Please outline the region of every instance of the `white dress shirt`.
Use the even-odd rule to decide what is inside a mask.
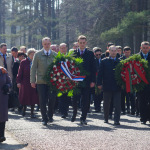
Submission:
[[[44,49],[44,52],[47,57],[47,53],[48,53],[48,57],[51,53],[51,50],[47,51]]]

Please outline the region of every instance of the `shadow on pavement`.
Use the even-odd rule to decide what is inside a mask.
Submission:
[[[116,129],[108,127],[97,126],[93,125],[85,125],[87,126],[83,125],[78,124],[80,123],[76,124],[79,126],[77,127],[73,127],[65,126],[61,126],[57,124],[53,124],[55,123],[48,125],[47,124],[47,128],[51,130],[57,130],[72,131],[79,131],[90,130],[88,131],[93,130],[101,130],[111,132],[113,132],[113,130],[117,130]]]
[[[22,145],[24,144],[10,144],[4,143],[0,143],[0,149],[3,150],[19,150],[24,149],[27,145],[28,144]]]
[[[124,125],[119,125],[121,126],[116,126],[116,128],[129,129],[137,130],[141,131],[139,130],[149,131],[150,129],[149,128],[139,127],[134,126],[136,127],[132,126]],[[147,126],[146,124],[145,126]]]
[[[125,122],[132,123],[136,123],[140,121],[135,120],[123,119],[121,117],[121,122]]]

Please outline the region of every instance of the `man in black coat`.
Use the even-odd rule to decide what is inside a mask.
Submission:
[[[117,57],[119,58],[123,56],[122,53],[122,47],[120,46],[116,46],[117,50]]]
[[[144,89],[143,91],[137,93],[137,95],[139,100],[140,116],[140,120],[142,124],[146,124],[147,121],[150,121],[150,93],[149,95],[150,91],[150,85],[149,83]],[[143,60],[144,59],[147,60],[149,64],[149,68],[150,66],[150,54],[149,49],[150,45],[149,42],[145,41],[141,43],[141,50],[139,54]],[[150,81],[148,82],[150,83]]]
[[[82,83],[81,82],[82,87],[79,87],[80,92],[80,96],[79,94],[74,95],[73,98],[73,115],[71,119],[72,122],[74,122],[76,118],[77,110],[77,100],[81,98],[82,109],[82,113],[80,119],[80,123],[84,125],[87,125],[86,118],[90,103],[89,95],[90,93],[90,88],[93,88],[95,86],[96,78],[96,67],[94,57],[94,53],[86,48],[87,40],[85,36],[82,35],[78,37],[78,40],[79,48],[74,51],[75,58],[76,57],[80,57],[84,60],[83,61],[82,65],[84,70],[87,71],[88,74]]]
[[[105,51],[106,52],[101,55],[101,59],[106,58],[104,57],[109,57],[109,47],[115,44],[112,43],[110,41],[107,45],[107,50]]]
[[[114,124],[116,125],[120,125],[119,121],[120,121],[121,102],[121,89],[117,84],[116,80],[115,79],[115,69],[116,65],[121,61],[115,56],[117,55],[117,51],[116,46],[113,45],[109,47],[109,57],[105,58],[101,61],[100,67],[97,80],[97,84],[99,89],[102,89],[103,86],[104,105],[104,123],[108,123],[109,111],[111,100],[113,97],[114,109],[115,107],[114,118]]]
[[[12,70],[13,76],[12,82],[13,84],[13,88],[14,92],[18,92],[17,83],[16,82],[16,78],[18,73],[19,65],[20,65],[19,61],[17,57],[18,53],[18,49],[16,47],[12,47],[11,50],[11,52],[13,60]]]
[[[130,113],[130,103],[131,105],[131,115],[135,115],[135,93],[127,93],[126,90],[122,90],[121,93],[121,108],[124,115],[126,110],[126,108],[125,110],[127,104],[127,113]],[[124,55],[121,56],[123,57],[120,57],[120,60],[124,60],[130,57],[131,53],[131,48],[129,46],[125,46],[127,47],[124,47],[123,51]],[[125,106],[125,96],[126,98],[126,105]]]
[[[101,104],[103,97],[103,92],[102,91],[99,93],[95,93],[95,86],[94,88],[94,94],[93,92],[94,103],[95,111],[96,113],[101,112]],[[101,58],[102,51],[101,48],[97,47],[93,48],[93,49],[95,57],[96,67],[96,77],[97,77],[99,70],[100,64],[102,59]]]

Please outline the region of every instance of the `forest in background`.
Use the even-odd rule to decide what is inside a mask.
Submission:
[[[118,45],[124,46],[128,45],[132,48],[132,52],[134,53],[139,51],[141,41],[150,39],[150,0],[0,0],[0,43],[5,42],[8,40],[10,41],[10,46],[16,46],[25,45],[28,47],[33,47],[37,49],[41,48],[41,38],[47,36],[51,38],[53,44],[59,44],[65,42],[71,49],[72,43],[77,40],[78,35],[83,34],[87,36],[88,40],[88,46],[91,48],[97,46],[101,47],[104,52],[106,50],[106,46],[108,42],[112,42]]]

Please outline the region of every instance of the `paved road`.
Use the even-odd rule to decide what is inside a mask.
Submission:
[[[88,125],[86,126],[81,126],[79,123],[79,114],[77,119],[74,123],[70,122],[71,112],[69,114],[68,119],[62,119],[58,113],[54,115],[54,122],[50,124],[50,122],[46,127],[41,124],[41,119],[40,112],[36,113],[37,119],[30,119],[29,112],[24,118],[16,112],[9,112],[9,122],[7,122],[7,131],[13,135],[19,142],[29,146],[26,148],[33,150],[150,150],[150,124],[143,125],[139,122],[139,118],[128,115],[121,116],[121,126],[113,126],[113,120],[110,120],[108,125],[103,123],[103,113],[97,114],[93,112],[89,114],[87,119]]]

